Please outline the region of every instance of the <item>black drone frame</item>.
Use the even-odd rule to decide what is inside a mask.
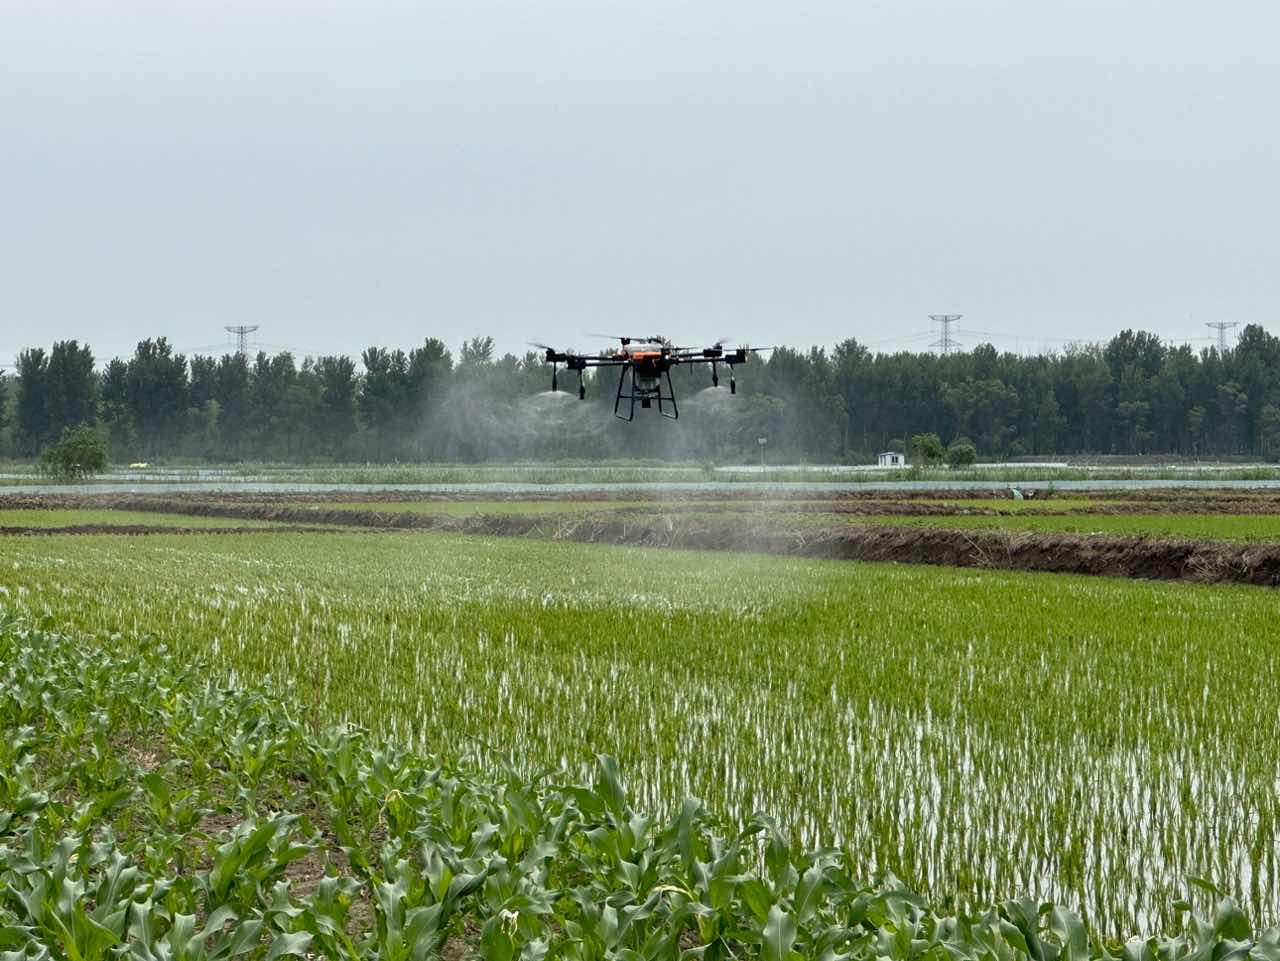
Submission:
[[[772,348],[740,348],[725,350],[721,345],[700,349],[673,347],[661,338],[634,338],[641,343],[636,349],[628,349],[633,338],[620,338],[622,349],[615,353],[589,355],[558,351],[544,345],[546,362],[552,364],[552,391],[558,390],[557,368],[562,364],[570,370],[577,371],[579,400],[586,397],[581,373],[588,368],[621,367],[615,399],[614,416],[625,421],[633,421],[638,401],[641,409],[650,409],[656,401],[660,416],[678,420],[679,412],[670,372],[673,367],[706,364],[711,366],[713,386],[719,386],[719,364],[729,366],[730,394],[736,394],[735,365],[747,362],[751,354]]]
[[[637,399],[643,409],[651,408],[652,404],[656,399],[659,414],[670,419],[678,419],[679,414],[669,368],[663,371],[656,382],[656,387],[647,390],[637,384],[637,375],[635,366],[623,367],[619,377],[614,412],[615,417],[628,421],[634,420]],[[626,415],[619,412],[624,400],[629,402]],[[630,377],[630,388],[624,395],[624,387]],[[665,377],[667,393],[663,394],[662,381]],[[664,407],[664,399],[670,409]]]

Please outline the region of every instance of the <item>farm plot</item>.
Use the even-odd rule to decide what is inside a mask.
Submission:
[[[837,523],[852,524],[889,524],[954,529],[1058,532],[1229,541],[1280,541],[1280,515],[1186,514],[1163,513],[1143,514],[1047,514],[1040,512],[1022,512],[1016,514],[981,516],[945,516],[793,514],[788,516],[808,525]]]
[[[38,629],[0,613],[0,928],[7,958],[243,958],[247,961],[320,957],[342,961],[499,958],[839,958],[845,961],[908,961],[927,943],[955,957],[998,957],[1004,961],[1107,961],[1120,955],[1120,940],[1093,936],[1070,908],[1014,898],[964,916],[930,906],[893,879],[867,883],[849,850],[794,851],[773,821],[761,816],[734,832],[692,798],[668,822],[635,810],[612,759],[600,757],[593,783],[566,784],[505,774],[497,781],[381,741],[349,726],[308,726],[288,693],[261,681],[231,688],[210,683],[205,664],[155,645],[122,652],[119,636],[86,638]],[[1187,919],[1199,958],[1271,958],[1280,929],[1254,930],[1235,904],[1201,882],[1188,888]],[[1139,943],[1152,959],[1187,956],[1188,939],[1171,929]]]
[[[0,602],[22,614],[92,631],[154,632],[179,655],[206,655],[231,678],[274,678],[292,685],[314,721],[353,720],[426,751],[529,772],[550,764],[584,775],[594,751],[616,755],[644,810],[666,814],[689,794],[736,823],[760,809],[773,815],[805,846],[839,843],[863,877],[890,870],[943,905],[972,905],[1019,893],[1079,906],[1098,930],[1123,934],[1173,925],[1185,874],[1206,876],[1240,897],[1256,921],[1273,920],[1280,895],[1276,863],[1280,724],[1274,594],[1261,590],[676,552],[453,536],[245,535],[231,540],[190,534],[139,539],[58,537],[5,543]]]
[[[218,518],[145,512],[101,509],[0,509],[0,530],[36,530],[56,528],[94,528],[132,526],[142,528],[168,527],[205,528],[236,528],[257,529],[277,526],[274,522],[244,518]]]

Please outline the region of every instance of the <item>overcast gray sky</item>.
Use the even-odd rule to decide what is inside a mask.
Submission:
[[[1280,3],[1179,0],[759,3],[727,0],[367,2],[5,0],[0,18],[0,365],[24,346],[78,337],[104,360],[160,333],[184,350],[225,348],[224,324],[260,324],[259,343],[307,352],[356,352],[370,343],[400,346],[490,332],[509,351],[529,340],[596,346],[586,332],[660,331],[681,340],[733,336],[750,343],[830,344],[851,335],[880,348],[928,346],[929,312],[963,312],[961,328],[1023,337],[960,337],[1028,351],[1138,325],[1172,338],[1206,337],[1205,320],[1260,322],[1280,331],[1280,123]]]

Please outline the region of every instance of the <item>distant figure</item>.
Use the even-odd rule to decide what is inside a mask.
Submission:
[[[1012,498],[1017,501],[1024,501],[1024,494],[1020,487],[1017,486],[1013,486],[1009,488]]]

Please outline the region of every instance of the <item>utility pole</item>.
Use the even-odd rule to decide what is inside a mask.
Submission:
[[[1206,322],[1206,326],[1217,331],[1218,352],[1220,356],[1225,355],[1227,348],[1227,339],[1226,334],[1227,330],[1232,329],[1238,326],[1238,322]]]
[[[948,355],[960,345],[953,338],[951,332],[952,325],[964,315],[957,314],[938,314],[936,315],[929,315],[931,320],[939,324],[941,329],[940,339],[930,344],[931,347],[938,348],[943,356]]]
[[[227,331],[237,335],[237,353],[241,356],[247,359],[248,355],[248,335],[253,332],[259,329],[259,325],[233,325],[223,327]]]

